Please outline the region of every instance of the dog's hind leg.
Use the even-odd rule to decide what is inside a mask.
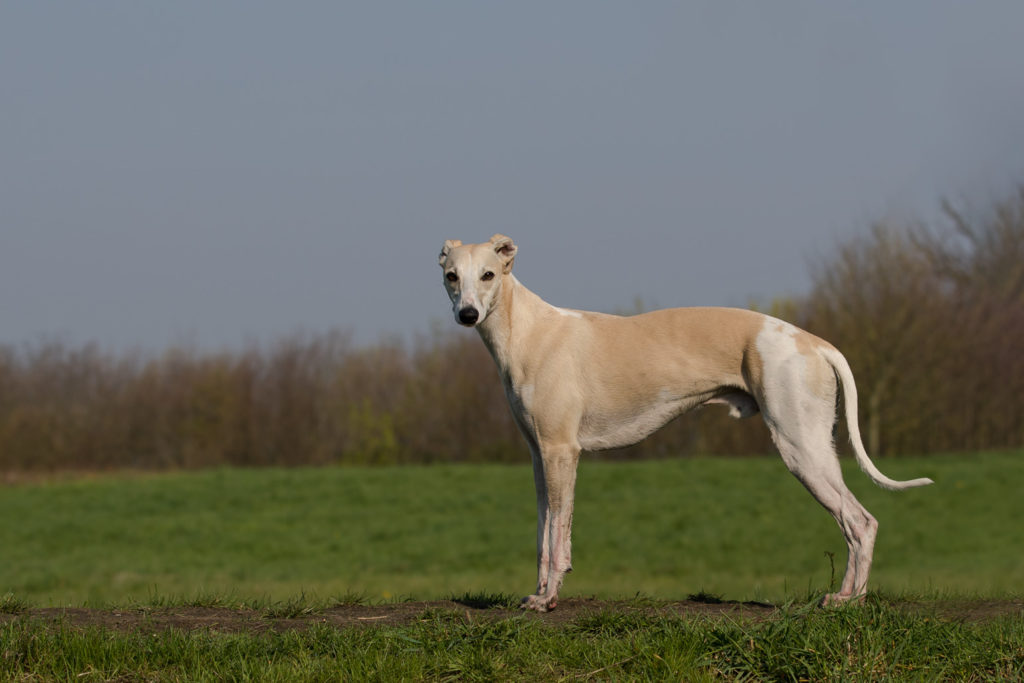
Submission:
[[[792,376],[775,384],[775,393],[762,403],[762,410],[773,439],[787,467],[838,523],[848,547],[848,560],[845,574],[839,591],[825,596],[823,605],[864,598],[871,565],[878,524],[874,517],[865,509],[845,484],[832,437],[832,429],[835,419],[835,391],[810,391],[807,386]]]
[[[874,517],[864,508],[845,484],[832,445],[818,444],[813,456],[808,457],[807,446],[795,444],[777,436],[776,443],[783,458],[790,470],[815,498],[836,520],[847,544],[848,556],[846,571],[839,591],[825,596],[822,603],[826,605],[864,597],[871,565],[878,524]],[[828,453],[828,464],[817,453]]]

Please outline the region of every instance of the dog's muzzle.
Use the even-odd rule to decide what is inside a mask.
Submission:
[[[473,307],[468,307],[461,309],[458,313],[458,320],[461,324],[469,326],[474,325],[479,319],[479,313],[477,309]]]

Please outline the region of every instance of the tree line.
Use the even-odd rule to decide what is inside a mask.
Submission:
[[[345,331],[294,335],[273,343],[214,353],[178,347],[159,353],[103,351],[94,344],[74,345],[59,342],[0,346],[0,470],[9,472],[128,468],[163,469],[234,466],[526,461],[529,455],[512,421],[494,365],[476,334],[445,325],[412,341],[384,340],[370,346],[357,346]],[[942,218],[935,222],[878,223],[812,265],[812,289],[805,297],[777,299],[759,307],[831,341],[847,356],[858,382],[862,433],[872,456],[1021,447],[1024,443],[1024,188],[977,211],[942,204]],[[773,451],[761,419],[731,420],[723,409],[709,408],[680,418],[643,443],[599,457],[669,457],[693,454],[753,454]]]

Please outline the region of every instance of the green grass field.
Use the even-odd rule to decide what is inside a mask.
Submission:
[[[1024,675],[1024,614],[1019,597],[1024,578],[1023,455],[1016,452],[881,461],[882,469],[894,477],[931,476],[937,485],[896,494],[878,490],[852,467],[846,479],[881,523],[872,591],[865,605],[820,610],[812,602],[831,582],[830,552],[840,576],[846,555],[836,525],[775,459],[705,459],[619,464],[584,462],[579,474],[574,563],[564,594],[628,599],[566,614],[528,615],[507,609],[534,581],[532,475],[526,466],[451,466],[381,469],[234,470],[154,475],[114,475],[5,486],[0,494],[0,681],[13,680],[842,680],[1020,680]],[[498,610],[399,603],[409,619],[338,627],[324,622],[334,603],[381,603],[474,594],[492,596]],[[683,598],[701,592],[732,600],[771,600],[780,608],[716,617],[712,611],[670,612],[655,598]],[[232,608],[243,628],[204,627],[201,618],[164,629],[154,619],[206,605]],[[97,626],[37,608],[57,605],[108,607]],[[133,613],[136,626],[118,626],[125,611]],[[301,615],[305,621],[289,626],[280,622]]]
[[[527,593],[533,588],[535,513],[529,466],[444,466],[372,469],[228,470],[150,475],[113,475],[5,486],[0,491],[0,592],[35,606],[140,604],[213,595],[232,599],[274,601],[305,595],[326,601],[356,594],[367,600],[429,599],[473,592]],[[627,597],[682,598],[701,591],[734,600],[754,599],[776,601],[827,589],[831,578],[829,553],[833,553],[837,582],[845,565],[845,548],[835,524],[776,458],[698,459],[618,464],[582,461],[575,514],[574,571],[567,579],[564,594],[617,598]],[[847,482],[880,523],[871,588],[890,592],[998,596],[1024,592],[1024,456],[1020,452],[880,460],[881,469],[895,478],[931,476],[936,485],[898,493],[877,489],[847,461]]]

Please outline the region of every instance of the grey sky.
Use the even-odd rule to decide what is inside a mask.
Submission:
[[[427,333],[433,320],[452,325],[435,258],[444,238],[479,241],[501,231],[521,247],[515,270],[523,282],[556,305],[604,310],[627,309],[638,296],[651,306],[746,303],[805,290],[808,260],[882,216],[919,214],[934,209],[940,196],[993,197],[1024,178],[1024,3],[940,1],[790,2],[196,2],[8,2],[0,11],[0,344],[52,338],[158,350],[182,341],[217,348],[275,339],[294,330],[350,329],[365,343],[385,334]]]

